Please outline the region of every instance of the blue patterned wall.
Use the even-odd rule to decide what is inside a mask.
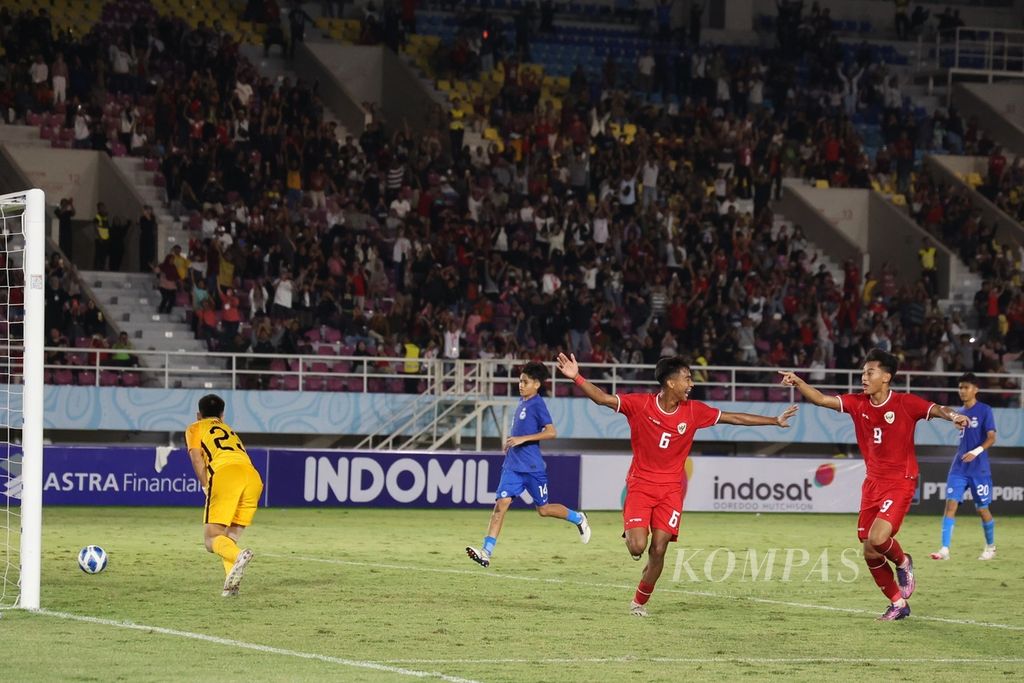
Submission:
[[[402,394],[363,394],[324,392],[230,391],[220,392],[228,404],[226,419],[238,432],[267,432],[309,434],[364,434],[372,432],[394,415],[408,412],[416,397]],[[45,427],[56,429],[156,431],[180,431],[195,417],[197,400],[209,390],[204,390],[47,386],[45,396]],[[853,425],[848,416],[804,404],[789,428],[720,426],[701,431],[699,441],[757,442],[854,443]],[[554,398],[546,399],[560,437],[576,439],[629,439],[626,419],[583,398]],[[999,448],[1024,446],[1024,420],[1019,409],[996,409]],[[959,434],[947,421],[937,420],[919,423],[916,441],[922,445],[954,445]],[[714,405],[726,410],[772,415],[779,413],[782,403],[734,403],[722,402]],[[498,435],[492,421],[488,423],[488,435]]]

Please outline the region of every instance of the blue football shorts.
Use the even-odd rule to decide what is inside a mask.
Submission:
[[[496,499],[520,496],[526,490],[532,499],[535,506],[540,506],[548,504],[548,480],[546,471],[534,472],[519,472],[503,469],[500,481],[496,490]]]
[[[955,501],[958,503],[962,502],[966,491],[970,490],[976,509],[987,508],[991,505],[993,483],[991,477],[974,477],[950,474],[947,480],[946,499]]]

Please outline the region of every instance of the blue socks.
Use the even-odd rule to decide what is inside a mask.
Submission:
[[[488,556],[492,555],[497,542],[497,538],[489,536],[484,536],[482,547],[482,552]],[[577,511],[569,509],[566,520],[571,523],[577,525],[581,523],[583,519],[583,515]]]
[[[942,530],[942,547],[946,548],[950,547],[952,534],[956,519],[944,516],[943,515]]]
[[[982,524],[987,545],[994,545],[994,531],[995,521],[994,519],[987,522],[983,522]]]
[[[942,524],[942,547],[950,547],[953,530],[955,523],[955,518],[944,517]],[[995,519],[988,522],[982,522],[985,539],[987,545],[994,545],[994,535]]]

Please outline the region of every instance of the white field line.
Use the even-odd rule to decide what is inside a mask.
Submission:
[[[649,657],[621,656],[621,657],[537,658],[473,659],[387,659],[380,662],[390,664],[446,664],[450,665],[463,664],[497,665],[502,664],[558,664],[647,663],[714,664],[787,664],[791,665],[832,664],[865,664],[869,665],[886,664],[1015,664],[1024,663],[1024,658],[872,658],[868,660],[863,657],[853,658],[770,658],[748,657],[707,657],[703,658]]]
[[[63,612],[40,609],[28,613],[36,614],[68,620],[177,637],[206,642],[238,649],[244,649],[269,654],[318,661],[347,667],[379,671],[386,673],[425,679],[434,678],[451,683],[479,683],[470,679],[452,676],[437,672],[421,671],[399,667],[378,662],[355,660],[252,643],[203,634],[161,627]]]
[[[569,579],[526,576],[499,572],[484,569],[474,570],[422,567],[385,563],[377,563],[262,552],[260,556],[325,564],[428,573],[463,575],[486,578],[549,584],[572,585],[601,588],[613,588],[621,590],[633,590],[635,585],[579,581]],[[870,615],[877,614],[873,611],[856,608],[848,608],[746,596],[738,596],[712,592],[659,586],[656,590],[660,593],[671,593],[738,601],[743,601],[813,610]],[[913,615],[912,619],[960,625],[1024,632],[1024,626],[923,615]]]

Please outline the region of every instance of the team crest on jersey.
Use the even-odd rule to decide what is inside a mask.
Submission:
[[[519,417],[520,420],[525,420],[526,418],[526,412],[525,408],[520,412]]]
[[[888,424],[893,424],[895,417],[895,413],[892,411],[887,411],[883,416],[885,420]]]
[[[680,435],[684,435],[687,429],[687,423],[683,422],[685,423],[679,423],[677,426],[677,430]]]
[[[970,427],[972,428],[976,428],[979,426],[979,422],[977,417],[971,417],[970,420]]]

